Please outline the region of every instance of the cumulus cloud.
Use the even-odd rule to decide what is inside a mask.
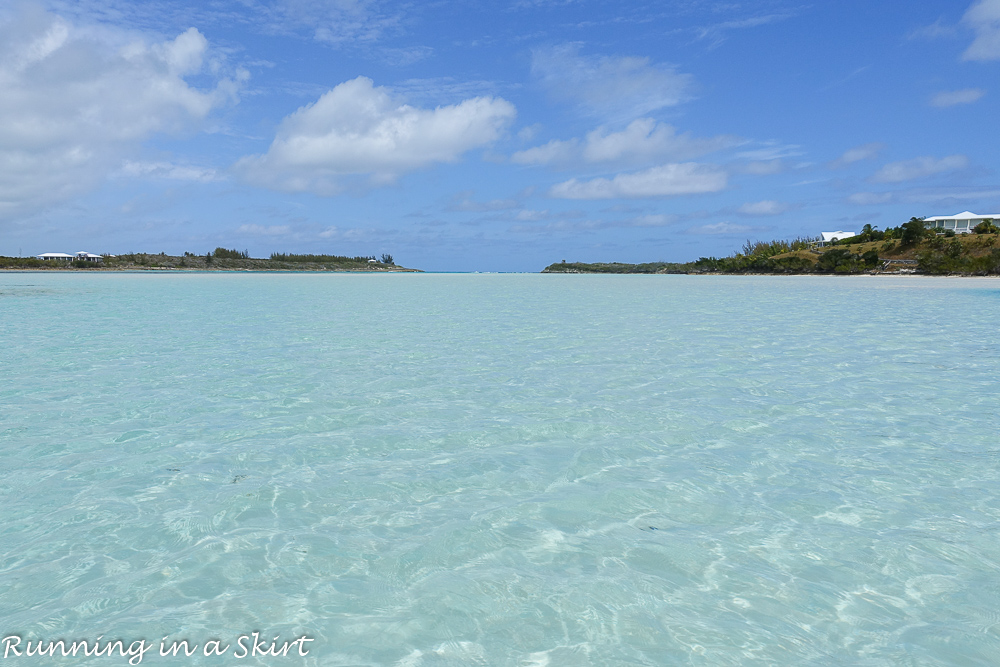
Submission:
[[[737,209],[740,214],[751,216],[769,216],[778,215],[787,211],[790,209],[790,205],[786,203],[772,200],[764,200],[759,202],[745,203]]]
[[[185,80],[205,70],[208,42],[194,27],[169,41],[151,44],[110,29],[82,29],[61,18],[37,9],[28,9],[0,23],[0,219],[26,214],[93,189],[150,135],[195,130],[213,109],[235,99],[239,83],[230,79],[216,79],[212,89],[196,89]]]
[[[558,98],[575,103],[592,115],[610,119],[634,118],[660,109],[677,105],[692,98],[693,76],[678,72],[674,65],[654,64],[648,58],[613,56],[582,56],[577,45],[534,50],[532,60],[532,73]]]
[[[552,140],[545,144],[514,153],[511,157],[511,161],[518,164],[535,165],[570,163],[574,157],[579,157],[581,152],[580,142],[576,139],[569,140]]]
[[[973,103],[979,100],[987,92],[983,89],[975,88],[969,88],[953,91],[944,91],[936,94],[931,100],[930,105],[941,108]]]
[[[850,195],[847,199],[848,203],[859,205],[872,205],[885,204],[891,202],[894,198],[893,193],[883,193],[861,192]]]
[[[976,34],[975,39],[963,54],[963,59],[968,60],[984,61],[1000,59],[1000,0],[980,0],[969,8],[963,17],[962,22],[973,29]]]
[[[872,176],[871,181],[878,183],[888,183],[909,181],[924,178],[948,171],[964,168],[968,163],[967,157],[963,155],[952,155],[940,159],[924,156],[909,160],[890,163],[884,166]]]
[[[884,144],[877,142],[868,143],[849,149],[842,155],[829,165],[833,168],[840,168],[860,161],[874,159],[882,151],[887,147]]]
[[[715,166],[695,163],[677,163],[659,166],[633,173],[619,174],[612,178],[598,178],[586,181],[574,179],[557,184],[550,189],[550,195],[557,198],[576,199],[649,198],[716,192],[725,188],[727,184],[727,172]]]
[[[463,153],[496,141],[516,116],[514,105],[500,98],[477,97],[452,105],[423,110],[398,102],[387,88],[374,86],[369,78],[359,77],[336,86],[314,103],[301,108],[283,120],[267,154],[243,157],[234,168],[252,183],[285,191],[307,191],[322,195],[332,195],[342,190],[344,177],[368,175],[372,184],[392,183],[400,174],[436,163],[457,161]]]
[[[578,164],[581,160],[589,163],[614,163],[637,164],[666,159],[682,160],[689,159],[739,144],[741,140],[735,136],[723,135],[711,138],[695,138],[688,133],[678,134],[673,126],[647,118],[633,120],[625,129],[616,132],[602,126],[588,133],[583,141],[576,139],[562,141],[554,140],[543,145],[514,153],[511,158],[513,162],[521,164]]]

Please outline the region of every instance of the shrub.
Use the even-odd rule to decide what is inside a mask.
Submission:
[[[1000,228],[997,227],[992,219],[984,220],[973,228],[973,232],[976,234],[993,234],[1000,233]]]
[[[821,271],[840,273],[857,273],[867,268],[872,268],[878,263],[878,253],[874,251],[869,251],[862,255],[852,254],[849,250],[842,248],[836,248],[824,252],[817,261],[817,269]]]

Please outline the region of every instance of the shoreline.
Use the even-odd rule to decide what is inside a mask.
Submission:
[[[230,268],[208,269],[194,268],[156,267],[140,268],[134,267],[110,268],[86,268],[64,267],[42,268],[33,267],[27,268],[5,267],[0,269],[0,273],[72,273],[89,274],[112,273],[268,273],[348,273],[371,274],[406,273],[424,273],[424,270],[409,268],[381,269],[333,269],[321,268],[311,269],[307,268],[299,269],[260,269]]]
[[[703,277],[776,277],[799,278],[827,278],[894,277],[943,278],[965,278],[1000,279],[1000,275],[994,274],[963,274],[959,273],[941,274],[934,274],[919,272],[871,272],[849,273],[828,273],[812,272],[806,273],[776,272],[772,273],[754,272],[727,273],[723,272],[683,273],[678,272],[652,273],[630,272],[574,271],[543,271],[538,274],[551,275],[606,275],[629,276],[680,276]]]

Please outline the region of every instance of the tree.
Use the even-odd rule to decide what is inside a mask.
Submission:
[[[913,216],[909,221],[901,226],[901,236],[902,244],[907,245],[916,243],[925,235],[925,226],[922,220]]]
[[[381,263],[391,266],[395,265],[394,264],[394,259],[392,255],[383,253],[381,256]]]

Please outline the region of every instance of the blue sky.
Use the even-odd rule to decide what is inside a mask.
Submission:
[[[1000,178],[997,173],[1000,84],[1000,0],[904,3],[756,1],[599,2],[586,0],[447,0],[419,3],[372,0],[223,0],[207,1],[53,0],[2,5],[0,19],[0,254],[18,256],[50,251],[203,253],[218,246],[250,250],[252,256],[297,252],[361,255],[393,254],[399,264],[439,271],[536,271],[553,261],[682,261],[734,252],[745,240],[815,236],[821,231],[894,226],[914,216],[1000,212]]]

